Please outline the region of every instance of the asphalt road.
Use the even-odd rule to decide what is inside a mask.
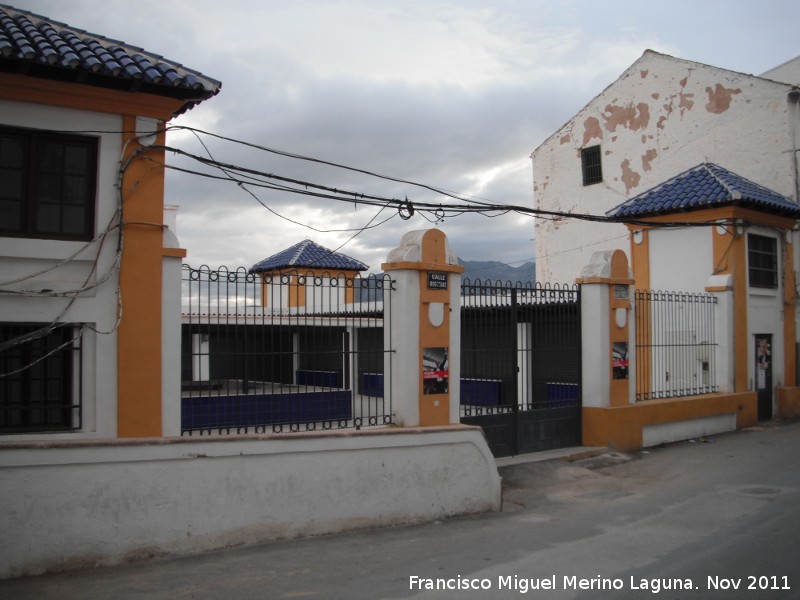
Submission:
[[[583,461],[550,460],[501,468],[504,484],[504,507],[501,513],[464,517],[437,523],[358,532],[301,540],[287,541],[175,559],[162,559],[126,566],[0,582],[0,598],[7,599],[206,599],[339,598],[351,600],[469,598],[618,599],[649,598],[773,599],[800,598],[800,422],[773,423],[736,433],[671,445],[632,455],[609,454]]]

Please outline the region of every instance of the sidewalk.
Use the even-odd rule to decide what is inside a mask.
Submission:
[[[579,446],[573,447],[550,450],[534,453],[508,457],[497,458],[496,462],[498,469],[513,465],[552,460],[566,460],[570,462],[600,455],[610,451],[606,447],[593,447]]]
[[[419,525],[364,530],[334,535],[263,544],[188,557],[155,559],[124,566],[0,582],[0,597],[16,600],[108,599],[195,600],[294,598],[366,600],[462,598],[491,599],[519,598],[520,590],[498,589],[498,582],[507,578],[608,577],[625,583],[620,593],[585,592],[564,589],[534,592],[537,598],[555,600],[603,598],[609,600],[649,597],[651,592],[631,591],[629,581],[667,577],[689,579],[698,587],[680,598],[717,599],[792,598],[800,589],[795,562],[800,526],[795,508],[800,504],[800,471],[795,460],[800,447],[800,421],[756,428],[624,455],[602,448],[577,448],[499,460],[504,496],[503,512],[474,515]],[[706,576],[743,577],[749,574],[786,577],[791,591],[772,591],[767,595],[705,591]],[[410,589],[410,576],[430,578],[477,578],[493,585],[492,591],[433,592]]]

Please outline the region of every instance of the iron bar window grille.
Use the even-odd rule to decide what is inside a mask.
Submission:
[[[777,242],[775,238],[753,234],[748,234],[748,261],[749,283],[750,287],[773,289],[778,288],[778,271]]]
[[[90,240],[94,234],[95,195],[97,160],[97,142],[96,138],[29,129],[0,127],[0,214],[4,215],[0,223],[0,233],[5,236],[71,240]]]
[[[583,185],[586,186],[602,182],[603,178],[602,171],[601,147],[599,145],[582,149],[581,153],[582,175]]]
[[[182,435],[212,434],[277,433],[383,426],[393,424],[393,412],[384,359],[391,350],[391,340],[384,340],[384,306],[390,303],[395,284],[387,275],[363,277],[356,274],[307,271],[254,274],[243,268],[236,269],[183,266],[182,349]]]
[[[14,323],[1,323],[0,328],[0,345],[4,349],[0,353],[0,434],[28,433],[48,431],[64,431],[81,429],[82,424],[82,378],[81,373],[82,327],[72,324],[59,324],[52,327],[48,324]]]
[[[715,314],[717,299],[715,295],[665,291],[647,291],[637,290],[635,294],[636,342],[636,401],[710,394],[718,392],[716,365],[716,354],[717,344],[715,326]]]

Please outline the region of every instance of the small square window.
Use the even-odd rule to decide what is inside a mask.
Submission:
[[[599,145],[592,147],[581,149],[582,172],[583,182],[584,186],[602,182],[601,149]]]

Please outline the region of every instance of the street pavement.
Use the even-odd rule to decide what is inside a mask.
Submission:
[[[368,530],[314,538],[276,542],[188,557],[157,559],[117,567],[0,581],[0,599],[253,599],[298,598],[350,600],[472,598],[612,599],[800,599],[800,422],[773,421],[743,431],[659,447],[630,454],[605,451],[580,460],[563,458],[503,465],[503,512],[461,517],[428,524]]]

